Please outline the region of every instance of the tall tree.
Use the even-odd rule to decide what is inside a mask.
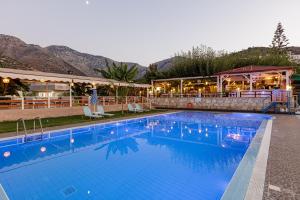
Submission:
[[[113,62],[112,66],[106,66],[106,70],[100,70],[101,74],[106,78],[112,79],[123,82],[130,83],[134,80],[138,72],[136,65],[133,65],[133,66],[129,68],[127,64],[119,63],[121,64],[117,65],[114,63]],[[129,89],[127,86],[118,86],[116,90],[121,98],[122,110],[122,114],[124,113],[123,102],[124,97],[127,96]]]
[[[277,26],[276,30],[274,34],[271,47],[272,47],[275,52],[280,54],[285,53],[286,53],[286,48],[289,44],[289,40],[287,38],[285,34],[285,31],[280,21]]]
[[[144,76],[144,78],[146,83],[150,83],[152,79],[153,80],[158,79],[161,77],[161,73],[158,71],[158,67],[157,64],[150,64]]]

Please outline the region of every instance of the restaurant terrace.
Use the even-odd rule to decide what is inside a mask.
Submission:
[[[82,112],[81,106],[89,106],[91,102],[90,100],[91,96],[76,96],[72,95],[74,87],[74,84],[82,84],[91,89],[95,89],[98,87],[108,86],[112,88],[116,88],[122,86],[126,86],[131,88],[135,88],[139,91],[137,96],[127,96],[121,99],[116,92],[114,96],[98,96],[98,102],[104,106],[111,106],[107,109],[113,110],[117,110],[122,101],[124,104],[136,102],[139,103],[146,103],[147,99],[149,85],[145,84],[127,83],[114,80],[96,77],[79,76],[66,74],[47,73],[45,72],[21,70],[6,68],[0,68],[0,76],[2,79],[4,86],[7,86],[11,80],[18,80],[29,85],[31,89],[42,90],[42,95],[38,96],[34,95],[26,96],[20,90],[18,95],[7,95],[0,97],[1,120],[15,120],[21,116],[23,118],[31,118],[27,112],[12,115],[8,117],[12,110],[37,110],[30,116],[34,117],[39,116],[48,117],[47,112],[51,113],[55,109],[61,109],[60,111],[56,111],[57,116],[73,114],[81,114]],[[60,90],[64,92],[59,96],[53,94],[54,90]],[[69,108],[69,112],[63,111],[63,108]],[[46,112],[41,110],[42,109],[51,109]],[[56,116],[55,114],[50,116]]]
[[[150,95],[155,99],[154,101],[157,106],[168,107],[201,109],[234,110],[261,111],[265,112],[275,108],[290,112],[292,108],[296,108],[298,105],[298,98],[297,94],[293,94],[292,78],[295,73],[295,68],[290,66],[247,66],[217,73],[211,76],[206,76],[188,77],[164,79],[153,80]],[[245,103],[249,104],[249,108],[242,108]],[[175,100],[176,97],[185,98],[185,100]],[[206,98],[206,100],[201,101],[201,98]],[[218,97],[227,97],[222,99]],[[205,104],[204,101],[210,101]],[[221,106],[225,104],[229,106]]]

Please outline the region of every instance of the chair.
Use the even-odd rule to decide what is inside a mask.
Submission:
[[[94,114],[105,116],[114,116],[114,114],[106,113],[105,112],[102,105],[98,105],[97,108],[97,112],[94,112]]]
[[[94,118],[99,118],[104,117],[102,115],[94,114],[92,113],[89,107],[85,106],[83,108],[84,115],[87,117]]]
[[[143,112],[148,111],[150,110],[148,110],[143,108],[138,104],[135,103],[135,106],[136,110]]]
[[[128,104],[128,111],[131,112],[144,112],[140,110],[138,110],[135,108],[134,108],[132,104]]]

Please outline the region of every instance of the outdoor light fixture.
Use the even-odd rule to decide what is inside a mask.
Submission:
[[[292,88],[292,86],[288,85],[286,86],[286,90],[290,91]]]
[[[3,153],[3,156],[6,158],[10,156],[11,155],[10,151],[7,151]]]
[[[41,147],[40,150],[43,154],[46,150],[46,147]]]
[[[2,80],[4,84],[8,84],[10,81],[10,79],[8,78],[3,78],[3,80]]]

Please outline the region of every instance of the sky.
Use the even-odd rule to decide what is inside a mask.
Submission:
[[[43,47],[50,45],[65,45],[81,52],[105,56],[118,61],[137,62],[145,66],[157,61],[168,58],[181,51],[186,51],[195,46],[203,44],[217,50],[226,50],[230,52],[248,48],[254,46],[270,46],[277,23],[282,22],[291,45],[300,47],[300,0],[88,0],[0,0],[0,33],[16,36],[28,43],[37,44]]]

